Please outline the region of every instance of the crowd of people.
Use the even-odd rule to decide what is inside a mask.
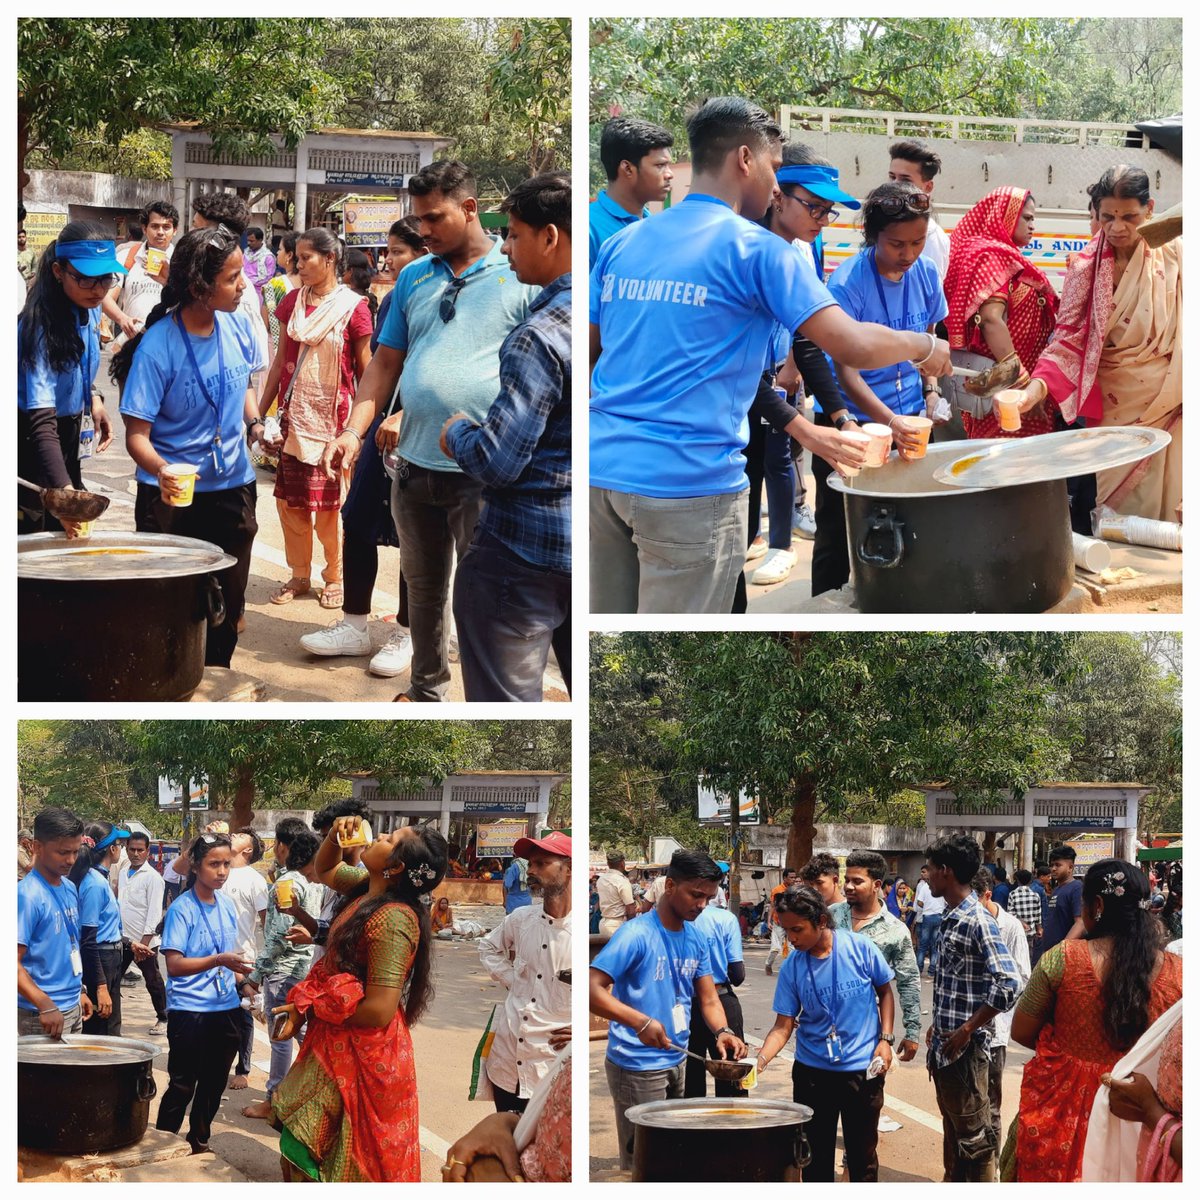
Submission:
[[[828,483],[831,472],[854,473],[864,464],[862,425],[886,426],[901,462],[918,458],[958,415],[967,438],[1028,437],[1070,428],[1133,425],[1170,432],[1168,449],[1136,463],[1069,480],[1073,528],[1090,536],[1094,509],[1175,522],[1182,520],[1182,355],[1177,352],[1182,310],[1182,238],[1152,249],[1137,232],[1155,211],[1148,176],[1139,166],[1113,165],[1088,190],[1093,237],[1071,260],[1060,300],[1045,273],[1023,251],[1034,237],[1037,203],[1028,187],[997,186],[974,204],[947,235],[934,217],[932,196],[942,161],[927,144],[906,138],[891,145],[888,174],[860,201],[843,188],[836,168],[803,143],[785,142],[779,125],[748,100],[725,96],[704,101],[687,121],[692,177],[688,196],[653,217],[648,206],[670,193],[673,136],[666,129],[623,115],[604,126],[599,153],[609,183],[590,206],[590,541],[592,609],[601,612],[737,612],[746,610],[744,567],[759,558],[751,583],[780,583],[796,564],[792,536],[813,537],[812,595],[841,588],[851,577],[842,495]],[[1000,422],[998,401],[971,396],[951,368],[982,371],[1000,364],[1014,369],[1020,428]],[[843,208],[859,214],[862,248],[826,278],[821,237]],[[806,501],[803,450],[812,452],[815,516]],[[770,533],[759,534],[764,488]]]
[[[1102,859],[1076,879],[1074,847],[1055,846],[1037,874],[1018,870],[1014,887],[999,864],[984,865],[981,845],[967,835],[948,835],[930,845],[915,894],[877,852],[853,851],[843,862],[820,852],[799,871],[789,868],[764,904],[772,939],[765,974],[778,972],[773,1003],[775,1018],[756,1055],[754,1087],[783,1049],[792,1043],[792,1099],[813,1111],[805,1129],[812,1154],[803,1181],[835,1181],[838,1123],[850,1181],[878,1180],[878,1132],[897,1125],[882,1114],[889,1071],[922,1051],[942,1121],[944,1181],[1178,1178],[1181,1167],[1180,1016],[1182,989],[1182,921],[1155,910],[1153,884],[1140,868],[1117,859]],[[614,1107],[621,1168],[632,1168],[634,1131],[625,1110],[642,1102],[705,1094],[704,1067],[684,1054],[741,1060],[750,1053],[736,990],[745,980],[743,946],[748,927],[714,902],[724,872],[704,851],[676,852],[652,908],[622,902],[623,859],[614,854],[597,882],[607,913],[599,929],[608,939],[591,962],[590,1011],[610,1022],[605,1067]],[[1007,1048],[1014,1042],[1035,1052],[1023,1071],[1017,1117],[1006,1130],[1000,1121]],[[1168,880],[1172,914],[1182,912],[1182,871]],[[931,1018],[923,1022],[921,975],[931,982]],[[735,1083],[717,1082],[717,1096],[746,1095]],[[900,905],[902,881],[912,900]]]
[[[565,171],[539,175],[516,186],[500,204],[508,225],[503,241],[483,229],[475,175],[452,159],[425,166],[408,183],[412,215],[391,226],[387,254],[392,288],[378,304],[371,260],[321,226],[285,235],[273,253],[240,196],[218,191],[196,197],[187,234],[173,204],[154,202],[142,214],[143,239],[118,246],[93,222],[71,221],[41,255],[18,324],[18,466],[21,477],[39,486],[83,489],[82,462],[110,445],[113,427],[95,383],[101,362],[102,324],[114,332],[112,365],[128,451],[136,466],[136,528],[213,542],[237,561],[219,574],[228,620],[208,629],[205,664],[230,667],[244,619],[245,597],[257,524],[258,463],[271,466],[289,576],[270,598],[281,606],[313,590],[314,539],[322,548],[320,607],[342,614],[330,627],[302,635],[298,649],[319,656],[370,656],[370,672],[387,678],[410,672],[399,701],[440,701],[448,692],[451,593],[466,700],[540,701],[551,648],[570,688],[570,437],[571,187]],[[399,611],[387,644],[376,650],[368,628],[381,544],[400,547]],[[71,538],[87,531],[48,515],[37,491],[19,489],[18,533],[63,529]]]
[[[262,874],[263,840],[253,829],[213,822],[170,866],[185,883],[174,897],[147,858],[149,837],[103,821],[85,822],[65,808],[44,809],[29,832],[27,868],[18,885],[18,1034],[122,1034],[121,981],[133,961],[144,977],[156,1014],[149,1036],[166,1036],[168,1085],[159,1102],[155,1127],[178,1134],[186,1119],[192,1153],[205,1154],[222,1095],[248,1086],[256,1018],[269,1028],[271,1052],[264,1099],[244,1106],[242,1116],[266,1121],[279,1131],[280,1162],[285,1181],[420,1181],[421,1142],[412,1030],[433,997],[432,894],[445,877],[449,847],[435,826],[408,826],[367,839],[362,828],[369,811],[361,801],[345,799],[316,813],[311,827],[298,817],[283,818],[275,828],[271,880]],[[480,1123],[451,1149],[443,1176],[470,1169],[476,1160],[493,1159],[521,1178],[559,1180],[570,1177],[570,837],[557,832],[513,846],[527,862],[525,899],[480,942],[480,961],[507,992],[490,1022],[494,1037],[485,1068],[498,1117]],[[157,968],[160,954],[166,966],[165,986]]]

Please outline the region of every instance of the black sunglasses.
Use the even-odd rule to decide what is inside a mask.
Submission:
[[[466,284],[467,280],[461,277],[455,277],[447,286],[441,298],[439,308],[439,314],[443,323],[447,323],[453,319],[455,315],[458,295]]]
[[[916,214],[926,214],[930,208],[930,197],[921,191],[911,195],[897,196],[892,195],[879,197],[872,201],[872,205],[887,215],[896,216],[906,211]]]

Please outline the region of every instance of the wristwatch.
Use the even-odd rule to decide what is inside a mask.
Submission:
[[[886,1043],[890,1046],[894,1046],[896,1039],[894,1034],[882,1034],[879,1040],[882,1042]]]
[[[718,1037],[722,1034],[727,1033],[734,1037],[738,1036],[732,1028],[726,1026],[719,1029],[714,1032],[714,1037]]]
[[[846,424],[855,423],[855,418],[846,411],[840,417],[836,418],[833,422],[835,429],[840,432]]]

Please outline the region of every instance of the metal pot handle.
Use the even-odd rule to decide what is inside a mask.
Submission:
[[[215,576],[210,576],[208,580],[208,588],[206,596],[207,616],[208,626],[213,627],[221,625],[226,617],[226,609],[220,584]]]
[[[886,569],[893,568],[900,564],[904,554],[903,522],[896,520],[894,508],[884,505],[877,508],[869,520],[856,548],[859,561],[865,565]],[[873,554],[868,552],[868,544],[875,533],[890,533],[892,537],[891,554]]]
[[[794,1166],[801,1170],[811,1164],[812,1158],[811,1149],[807,1141],[804,1128],[802,1126],[797,1129],[797,1140]]]
[[[148,1101],[154,1098],[157,1094],[157,1088],[152,1075],[148,1074],[139,1077],[137,1091],[139,1101]]]

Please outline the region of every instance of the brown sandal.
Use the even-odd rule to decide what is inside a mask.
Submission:
[[[344,593],[342,583],[327,583],[320,592],[319,605],[322,609],[339,609],[343,607],[344,601]]]
[[[302,579],[292,578],[282,585],[270,598],[270,602],[277,605],[282,605],[290,603],[296,598],[309,592],[311,585],[309,579]]]

